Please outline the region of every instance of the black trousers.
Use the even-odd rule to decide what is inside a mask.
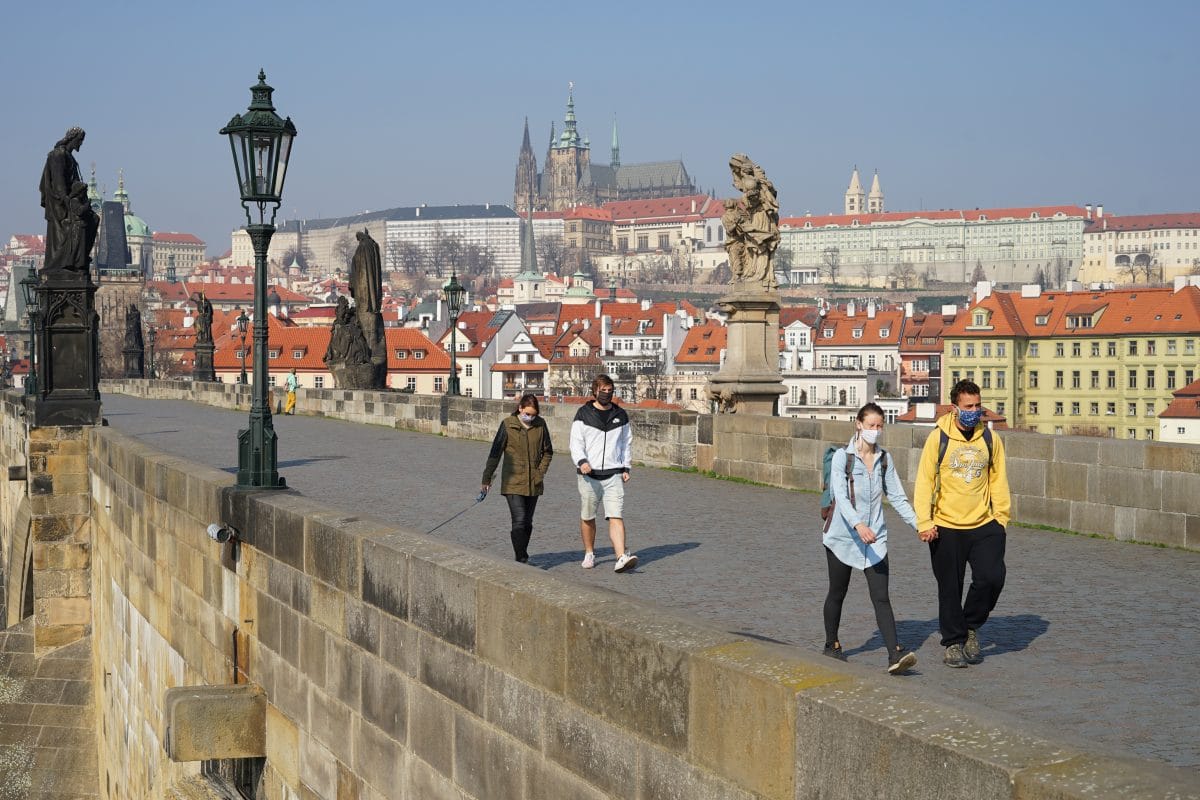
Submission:
[[[969,630],[976,630],[985,623],[998,600],[1005,582],[1006,570],[1004,559],[1006,543],[1006,530],[994,520],[974,529],[957,529],[938,526],[938,538],[929,543],[932,567],[938,586],[939,623],[943,646],[965,643]],[[971,583],[963,603],[965,570],[968,563],[971,568]]]
[[[888,585],[889,567],[886,555],[883,560],[863,571],[867,581],[870,598],[874,607],[877,624],[887,649],[889,662],[895,661],[898,644],[894,615],[890,602]],[[826,554],[829,577],[829,588],[823,609],[827,646],[838,640],[838,633],[843,604],[848,588],[853,568],[843,563],[826,547]]]
[[[527,549],[531,537],[534,513],[539,496],[528,496],[512,494],[505,495],[508,504],[511,518],[511,530],[510,535],[516,561],[526,562],[529,556]]]

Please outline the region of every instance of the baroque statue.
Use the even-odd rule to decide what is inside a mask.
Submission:
[[[199,292],[195,300],[197,308],[197,314],[195,323],[196,329],[196,344],[212,343],[212,332],[213,308],[211,303],[203,292]]]
[[[762,169],[745,154],[735,154],[729,161],[734,187],[742,193],[741,200],[726,200],[722,221],[726,234],[726,247],[733,282],[744,289],[771,292],[778,288],[772,263],[774,252],[780,243],[779,220],[779,206],[775,188]]]
[[[140,312],[135,304],[130,304],[126,310],[125,319],[125,325],[124,350],[144,350],[144,344],[142,328],[142,320]]]
[[[47,223],[45,247],[44,271],[65,270],[75,272],[87,272],[99,225],[99,217],[92,209],[87,196],[87,187],[81,178],[78,164],[72,152],[79,150],[85,138],[84,129],[72,126],[48,154],[40,182],[41,201]]]
[[[356,233],[358,244],[352,259],[350,278],[350,291],[360,317],[364,311],[372,313],[381,311],[382,289],[382,275],[380,247],[365,229]]]

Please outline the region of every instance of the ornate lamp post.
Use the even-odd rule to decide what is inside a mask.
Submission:
[[[26,307],[30,330],[29,339],[29,368],[25,384],[25,395],[38,395],[38,382],[35,365],[35,333],[36,319],[39,313],[38,299],[36,289],[39,282],[34,268],[31,266],[26,277],[20,281],[21,288]]]
[[[268,338],[266,303],[267,253],[275,229],[274,220],[279,206],[296,129],[291,120],[278,117],[272,102],[273,88],[266,83],[264,72],[260,70],[258,84],[251,87],[252,101],[246,113],[234,116],[220,133],[229,137],[241,202],[247,218],[246,230],[252,241],[255,257],[253,392],[249,428],[239,431],[239,464],[236,485],[241,488],[284,488],[285,482],[277,473],[277,438],[273,425],[269,403],[267,354]],[[257,207],[258,222],[251,218],[251,204]]]
[[[240,373],[239,382],[244,385],[247,383],[246,362],[246,335],[249,322],[249,318],[243,309],[236,319],[237,326],[239,331],[240,337],[241,373]]]
[[[462,309],[462,304],[467,290],[457,280],[456,273],[453,269],[450,281],[442,288],[446,299],[451,326],[451,364],[446,394],[454,396],[461,394],[456,362],[456,339],[457,321]]]
[[[148,377],[153,380],[155,376],[154,369],[155,360],[154,356],[156,339],[156,329],[151,327],[147,333],[147,340],[149,349],[148,370]]]

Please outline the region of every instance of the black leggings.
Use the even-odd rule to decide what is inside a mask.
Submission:
[[[527,549],[531,536],[534,513],[539,496],[530,496],[511,494],[505,495],[510,511],[512,525],[510,535],[516,561],[526,562],[529,558]]]
[[[894,660],[898,645],[895,622],[888,591],[889,562],[885,555],[882,561],[863,570],[867,581],[870,597],[874,607],[877,623],[888,652],[889,661]],[[837,641],[843,602],[849,586],[852,568],[839,560],[830,549],[825,547],[829,576],[829,589],[824,605],[824,619],[827,647]]]

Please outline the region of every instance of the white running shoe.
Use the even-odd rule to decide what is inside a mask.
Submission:
[[[638,560],[637,556],[629,553],[624,553],[617,561],[614,567],[614,572],[619,573],[624,572],[636,567]]]
[[[595,557],[593,552],[586,552],[581,565],[583,569],[592,569],[595,565]]]

